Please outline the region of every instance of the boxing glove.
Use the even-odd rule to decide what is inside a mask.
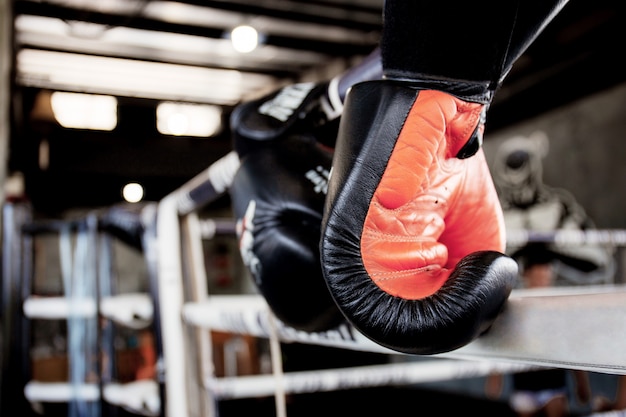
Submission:
[[[320,229],[328,176],[332,158],[332,151],[322,145],[310,135],[297,135],[272,141],[245,154],[230,189],[233,210],[237,223],[239,246],[243,262],[251,273],[257,288],[277,318],[286,324],[297,329],[311,332],[326,330],[339,324],[344,320],[328,291],[321,272],[319,249]]]
[[[347,97],[338,135],[322,226],[321,250],[322,270],[332,296],[343,314],[358,330],[378,344],[400,352],[415,354],[437,354],[460,348],[487,331],[503,308],[517,278],[517,263],[503,254],[505,247],[503,215],[489,170],[481,146],[485,107],[484,103],[467,101],[442,91],[425,89],[411,84],[387,80],[366,82],[355,85]]]
[[[230,118],[230,124],[233,135],[233,148],[241,158],[248,153],[257,149],[265,147],[267,142],[275,141],[290,135],[302,134],[306,135],[313,134],[321,141],[327,141],[327,145],[334,145],[339,122],[339,116],[343,107],[342,101],[338,98],[331,101],[329,92],[333,91],[328,83],[305,82],[288,85],[259,99],[240,104],[233,111]]]
[[[230,119],[234,147],[241,161],[241,166],[235,177],[230,189],[234,213],[239,225],[239,236],[242,259],[254,278],[257,287],[277,317],[290,326],[304,331],[323,331],[345,321],[329,294],[322,276],[319,255],[320,225],[332,155],[331,149],[335,142],[345,95],[350,86],[357,81],[380,78],[382,74],[380,52],[378,48],[356,65],[327,82],[315,83],[299,83],[286,86],[257,100],[244,103],[236,107]]]
[[[252,150],[264,146],[264,142],[280,139],[290,135],[313,135],[323,144],[334,147],[340,116],[343,110],[343,102],[350,87],[357,82],[382,78],[381,50],[377,48],[357,64],[327,81],[321,82],[302,82],[285,86],[256,100],[248,101],[237,106],[233,111],[230,118],[230,126],[233,133],[233,146],[240,158]]]

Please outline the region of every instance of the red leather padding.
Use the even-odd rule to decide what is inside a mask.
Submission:
[[[361,254],[366,271],[377,286],[391,295],[407,299],[420,299],[433,294],[443,285],[458,262],[469,253],[484,250],[505,251],[504,225],[500,203],[482,149],[475,155],[464,160],[454,157],[480,124],[481,104],[465,102],[443,92],[426,90],[420,92],[405,122],[382,178],[375,192],[366,217],[361,238]]]

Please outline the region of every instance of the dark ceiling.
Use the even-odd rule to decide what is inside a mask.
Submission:
[[[156,128],[155,106],[162,101],[219,104],[224,122],[235,104],[294,81],[320,73],[331,64],[349,65],[375,49],[380,32],[382,0],[238,0],[234,1],[78,0],[13,0],[14,28],[13,120],[8,170],[24,174],[27,194],[39,212],[54,215],[68,209],[107,206],[121,201],[120,188],[129,181],[143,183],[147,200],[158,201],[231,150],[228,128],[212,138],[176,137],[160,134]],[[624,5],[618,0],[572,0],[515,65],[491,106],[486,131],[494,131],[626,81],[626,66],[621,54],[626,37]],[[118,124],[112,132],[62,128],[42,105],[52,91],[86,92],[115,95],[118,99]],[[228,30],[237,23],[248,23],[260,28],[263,44],[248,55],[234,52],[227,38]],[[88,76],[97,76],[109,82],[95,82]],[[76,62],[81,62],[85,69],[77,73]]]

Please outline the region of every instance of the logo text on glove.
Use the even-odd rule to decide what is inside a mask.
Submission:
[[[285,122],[301,104],[311,90],[315,87],[315,83],[300,83],[288,86],[284,88],[272,99],[262,104],[259,108],[259,113],[272,117],[280,121]]]
[[[315,169],[311,169],[305,173],[305,177],[309,180],[314,184],[314,191],[317,193],[323,192],[321,193],[327,194],[328,188],[328,183],[330,171],[319,165]]]

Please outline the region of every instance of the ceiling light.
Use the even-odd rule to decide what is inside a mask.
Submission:
[[[130,203],[136,203],[142,200],[144,193],[143,188],[140,184],[136,183],[128,183],[123,187],[122,194],[124,200]]]
[[[159,132],[166,135],[183,136],[209,137],[215,135],[221,128],[221,108],[213,105],[180,103],[172,102],[161,102],[157,107],[157,128]]]
[[[50,97],[52,110],[56,119],[63,127],[70,128],[104,130],[113,130],[117,124],[117,100],[114,96],[61,92],[54,92]]]
[[[57,90],[76,91],[105,94],[116,96],[140,97],[163,100],[228,105],[236,104],[244,94],[257,94],[275,86],[276,80],[269,75],[239,72],[234,70],[218,69],[184,65],[152,62],[40,50],[22,49],[17,53],[17,81],[19,85]]]
[[[256,29],[248,25],[241,25],[234,28],[231,32],[231,41],[233,46],[235,50],[241,53],[247,53],[253,51],[258,46],[259,38],[258,33]]]

